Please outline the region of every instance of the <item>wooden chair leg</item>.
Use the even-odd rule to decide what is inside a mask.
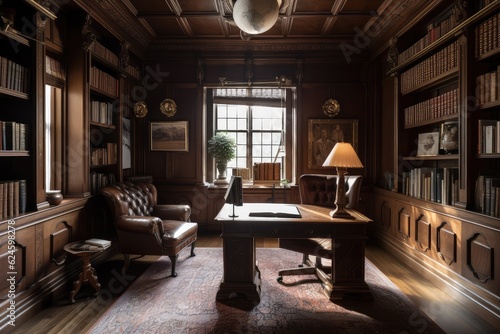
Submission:
[[[190,256],[192,257],[197,255],[194,253],[195,246],[195,242],[194,241],[191,245],[191,254]]]
[[[123,268],[122,269],[122,273],[125,274],[129,267],[130,263],[130,255],[128,254],[123,254],[124,260]]]
[[[177,255],[169,256],[170,260],[171,260],[172,268],[171,275],[172,277],[176,277],[177,276],[176,269],[176,264],[178,257],[178,253]]]

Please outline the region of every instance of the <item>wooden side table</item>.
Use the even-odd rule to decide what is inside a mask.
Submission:
[[[91,259],[92,255],[102,252],[105,248],[100,249],[80,250],[76,250],[71,248],[78,244],[83,244],[83,241],[77,241],[68,244],[64,246],[64,250],[69,253],[82,258],[82,270],[77,280],[73,282],[73,289],[70,294],[71,303],[75,302],[74,298],[84,283],[87,283],[97,291],[94,294],[95,297],[99,294],[101,286],[99,282],[96,274],[96,270],[91,266]]]

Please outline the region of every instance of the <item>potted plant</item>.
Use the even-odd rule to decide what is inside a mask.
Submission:
[[[226,170],[228,161],[232,160],[236,155],[236,144],[233,138],[231,138],[227,135],[222,133],[216,133],[208,142],[208,153],[215,159],[216,165],[218,172],[217,183],[222,183],[226,182]]]

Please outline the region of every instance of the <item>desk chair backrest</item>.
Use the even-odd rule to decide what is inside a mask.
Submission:
[[[303,174],[299,180],[299,185],[300,199],[302,204],[310,204],[328,207],[335,207],[336,192],[338,175],[310,174]],[[345,181],[346,201],[347,203],[346,208],[351,208],[355,209],[358,205],[362,180],[362,175],[345,175]]]

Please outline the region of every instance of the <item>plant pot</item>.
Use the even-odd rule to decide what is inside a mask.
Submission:
[[[217,179],[213,182],[216,184],[227,184],[228,182],[226,178],[227,164],[227,162],[218,162],[217,161],[216,166],[218,173]]]

